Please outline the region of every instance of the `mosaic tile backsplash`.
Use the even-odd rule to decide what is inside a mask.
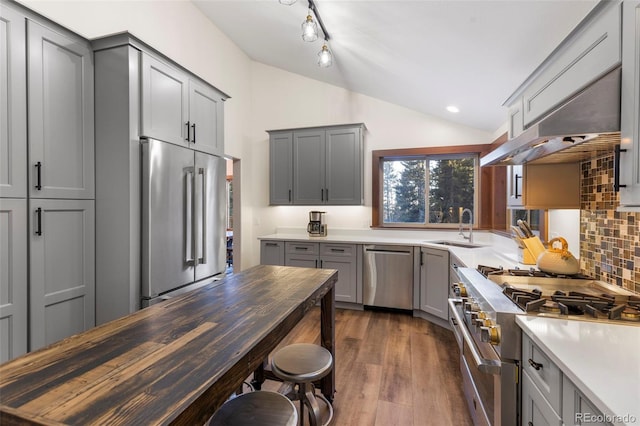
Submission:
[[[615,210],[619,203],[619,195],[613,190],[614,168],[614,158],[612,154],[582,162],[581,167],[581,202],[580,225],[581,234],[580,249],[581,270],[596,278],[640,293],[640,213],[616,212]]]

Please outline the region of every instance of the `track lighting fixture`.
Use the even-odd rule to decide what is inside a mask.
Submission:
[[[318,37],[318,32],[316,23],[311,15],[311,11],[310,9],[306,19],[302,24],[302,38],[304,41],[311,42],[315,41]]]
[[[332,65],[332,53],[327,44],[330,37],[324,25],[314,0],[308,0],[308,4],[309,10],[305,20],[301,25],[302,33],[302,39],[308,42],[312,42],[318,39],[318,23],[322,31],[324,37],[324,41],[321,49],[318,55],[318,65],[321,67],[328,67]],[[296,2],[298,0],[279,0],[280,4],[290,5]]]
[[[326,40],[325,41],[322,47],[320,52],[318,54],[319,59],[318,61],[318,65],[323,68],[328,67],[332,65],[332,55],[327,45]]]

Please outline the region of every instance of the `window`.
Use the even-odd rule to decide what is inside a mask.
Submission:
[[[439,227],[448,228],[457,227],[464,209],[470,209],[473,213],[473,223],[478,225],[479,211],[480,173],[479,156],[485,146],[457,146],[399,150],[373,151],[373,226],[390,227]],[[464,222],[468,222],[469,218],[465,213]]]
[[[397,224],[426,225],[458,223],[463,209],[467,208],[474,212],[477,155],[437,155],[418,158],[386,158],[382,159],[383,169],[382,184],[383,188],[382,219],[383,224]]]

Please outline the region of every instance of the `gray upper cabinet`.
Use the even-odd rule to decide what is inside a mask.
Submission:
[[[141,131],[142,135],[177,144],[188,146],[189,140],[188,105],[189,84],[187,75],[148,54],[143,52],[142,57],[142,127]]]
[[[142,124],[141,135],[180,145],[211,154],[220,155],[224,154],[223,115],[223,95],[212,87],[196,80],[187,73],[157,58],[146,52],[142,52],[142,62],[141,66],[142,80]]]
[[[294,193],[293,204],[312,205],[325,203],[325,163],[326,159],[325,152],[325,130],[309,130],[307,131],[297,131],[293,132],[293,189]]]
[[[293,199],[293,165],[292,161],[293,155],[293,136],[292,132],[275,132],[270,135],[270,205],[291,204]]]
[[[619,2],[603,2],[603,6],[582,26],[559,47],[534,73],[535,78],[522,93],[523,99],[523,119],[525,128],[594,81],[603,76],[621,63],[621,11]]]
[[[326,131],[326,158],[325,195],[326,203],[336,205],[360,204],[363,198],[362,177],[362,160],[361,127],[350,128],[330,129]]]
[[[27,296],[27,199],[0,199],[0,252],[0,319],[0,363],[7,361],[17,356],[27,352],[28,321],[27,316],[28,309]]]
[[[223,98],[219,93],[210,87],[190,79],[189,88],[190,88],[189,97],[190,106],[189,109],[191,122],[189,134],[193,149],[213,154],[220,155],[224,155],[224,148],[223,144],[224,136],[224,117]]]
[[[363,203],[363,124],[346,125],[299,129],[270,131],[270,205],[290,204],[299,205],[359,205]]]
[[[30,299],[30,350],[34,350],[61,339],[86,330],[95,326],[95,209],[93,200],[38,200],[30,202]]]
[[[88,42],[56,32],[33,21],[27,20],[28,72],[28,118],[29,150],[30,196],[34,198],[49,198],[86,199],[94,197],[94,114],[93,55]]]
[[[27,159],[26,74],[26,63],[25,16],[7,7],[3,4],[0,10],[0,158],[0,197],[8,197],[25,198],[27,194],[27,174],[26,169]]]
[[[636,210],[640,209],[640,1],[627,1],[623,2],[623,26],[625,30],[623,34],[621,108],[621,149],[626,150],[620,153],[620,185],[626,185],[620,188],[620,202],[622,209],[631,208]]]

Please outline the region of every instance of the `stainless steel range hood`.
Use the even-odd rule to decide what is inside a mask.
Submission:
[[[621,69],[617,68],[586,88],[564,104],[537,122],[531,125],[520,135],[506,142],[480,159],[481,166],[490,166],[524,164],[547,157],[567,149],[580,146],[580,150],[589,152],[590,148],[590,141],[599,140],[598,136],[620,132],[620,93]],[[602,149],[602,143],[592,143],[593,149]]]

